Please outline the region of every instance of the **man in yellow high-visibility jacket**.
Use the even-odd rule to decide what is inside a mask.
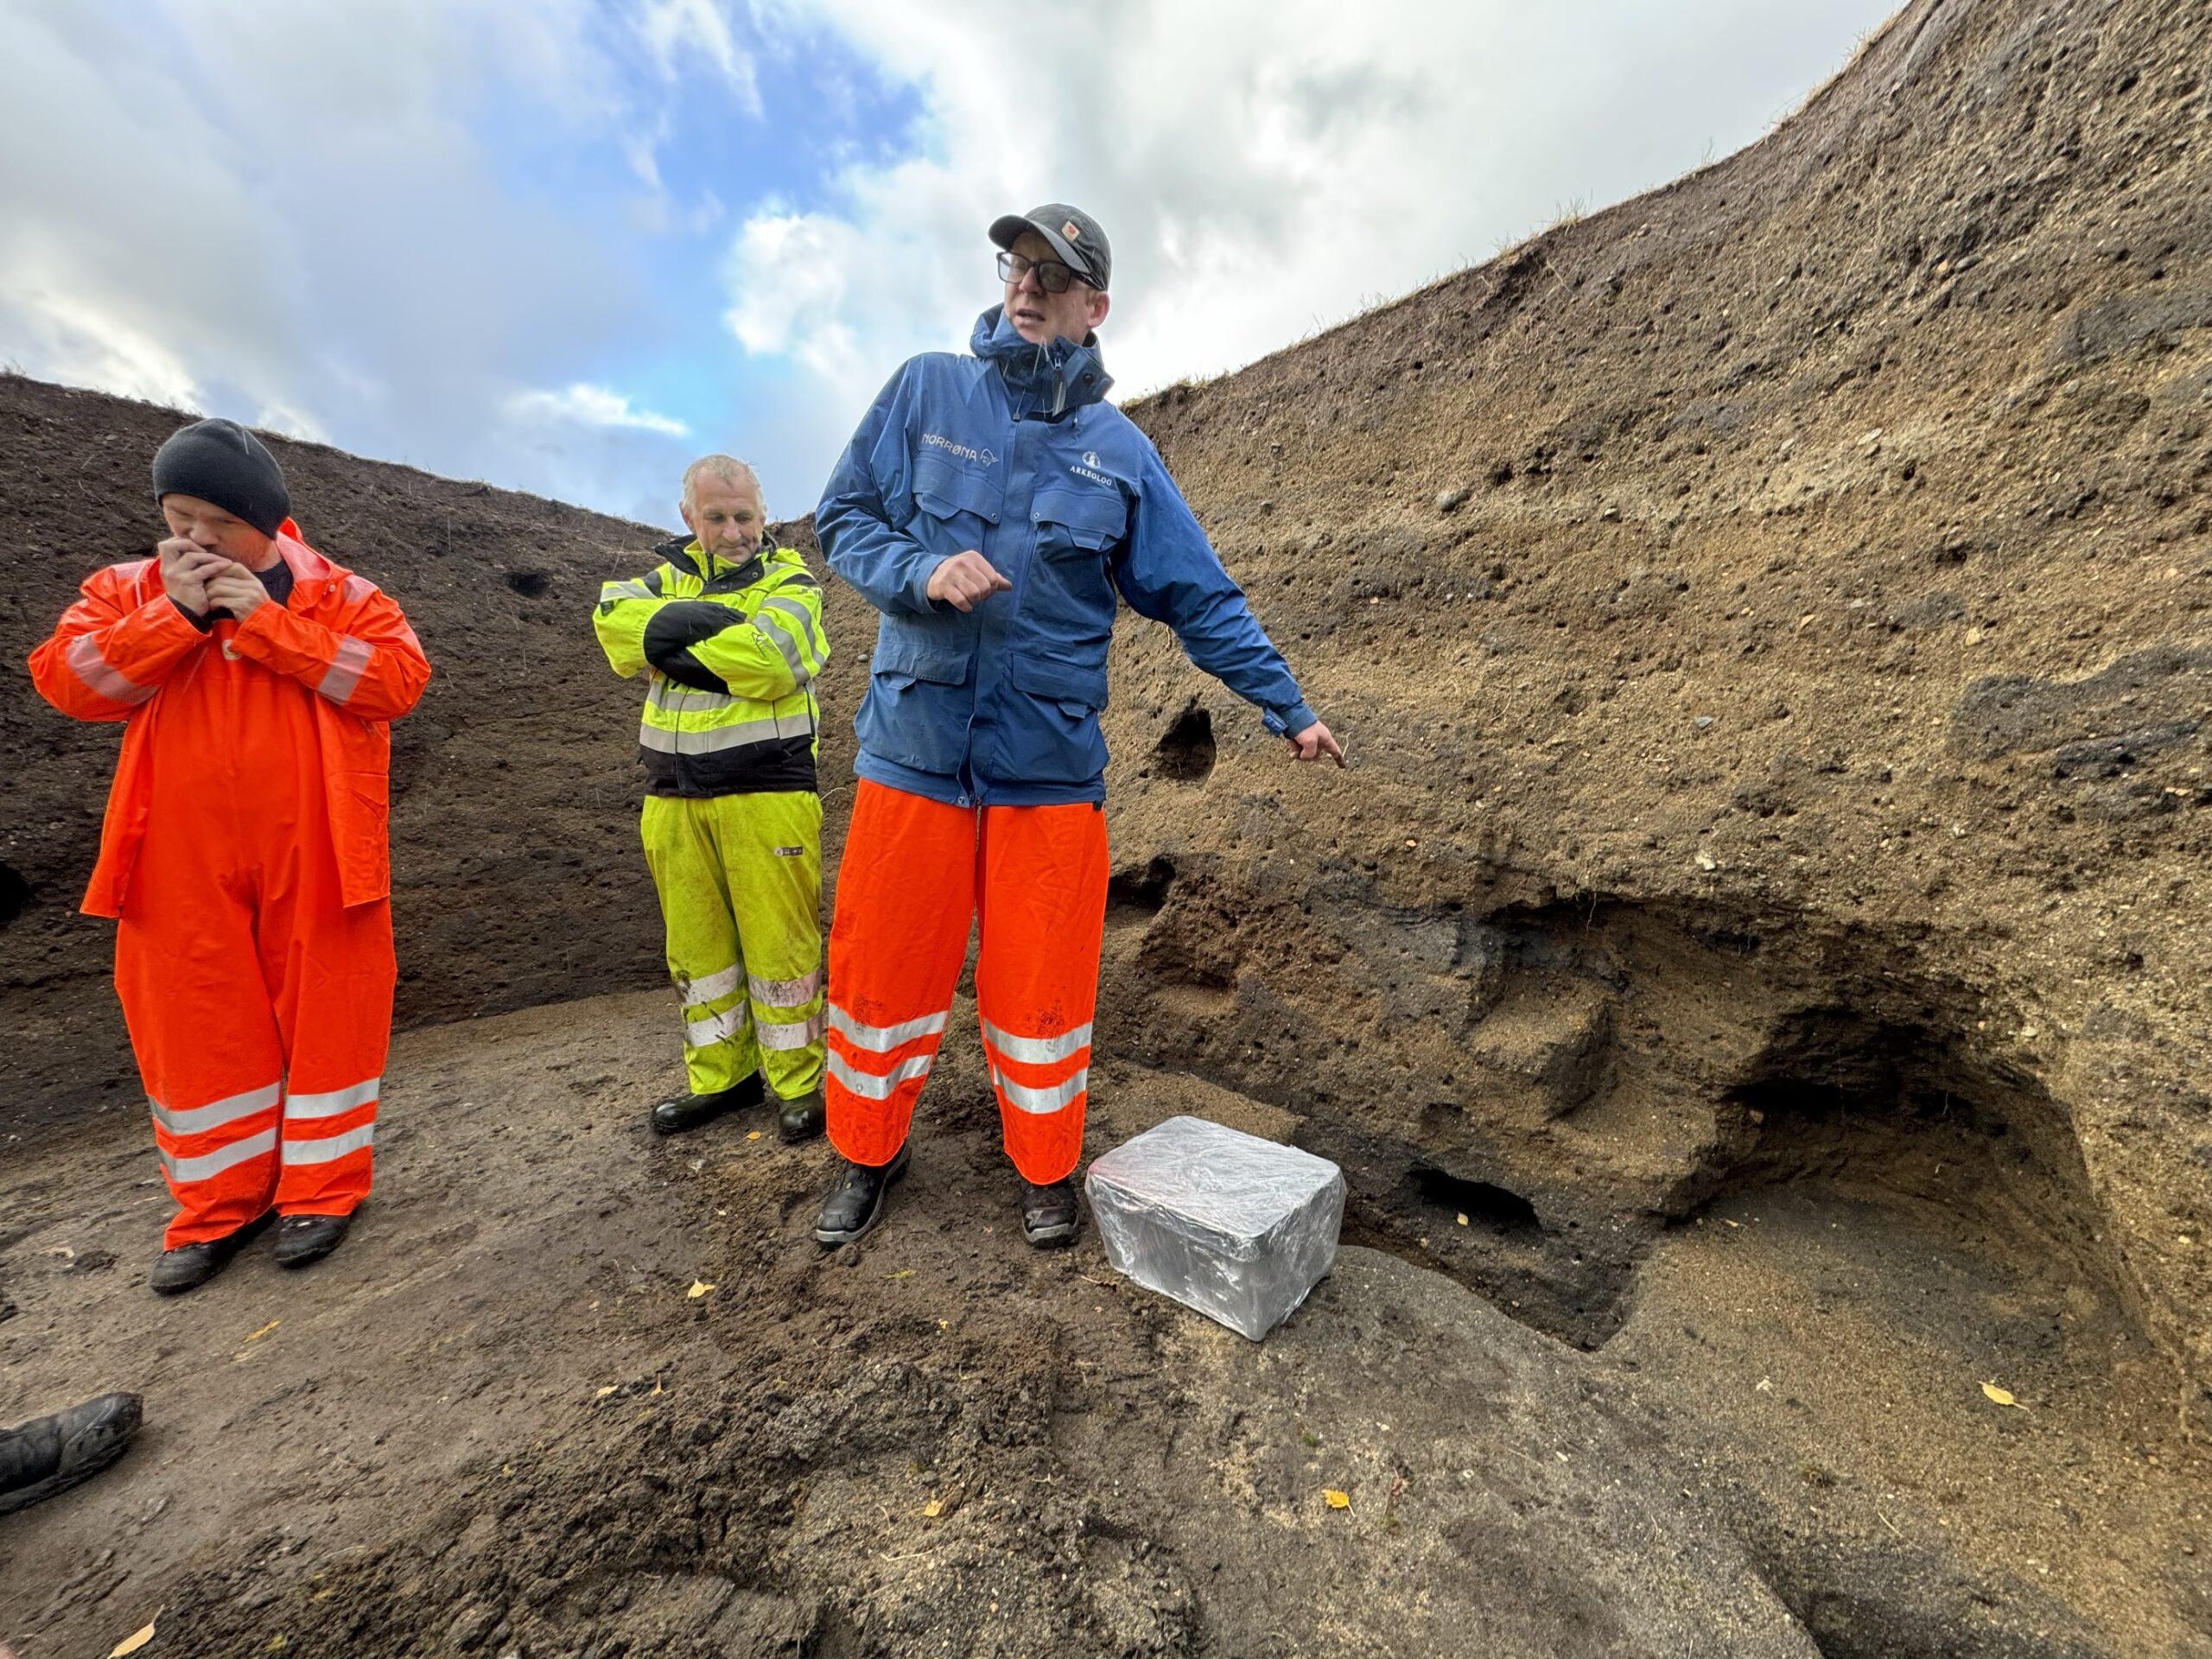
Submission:
[[[818,584],[799,554],[770,541],[758,480],[748,465],[723,454],[696,460],[683,474],[682,515],[692,535],[656,547],[664,562],[642,578],[606,582],[593,621],[613,668],[626,677],[648,672],[639,745],[648,781],[640,830],[664,915],[668,965],[681,999],[689,1095],[657,1103],[651,1121],[664,1135],[690,1128],[772,1091],[779,1103],[779,1132],[789,1141],[817,1135],[823,1127],[823,975],[819,917],[821,808],[816,778],[817,706],[811,683],[829,658]]]

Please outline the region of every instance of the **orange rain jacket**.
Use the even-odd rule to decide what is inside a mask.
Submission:
[[[101,849],[81,909],[87,914],[118,918],[147,827],[151,789],[150,761],[167,677],[195,650],[229,648],[321,694],[313,699],[329,821],[343,904],[349,906],[389,897],[389,722],[413,708],[431,673],[429,663],[399,605],[372,584],[314,551],[288,518],[275,539],[295,578],[285,603],[264,603],[242,624],[219,622],[213,635],[198,630],[166,596],[156,558],[124,563],[97,570],[80,585],[81,598],[64,613],[53,636],[33,652],[29,664],[38,690],[56,708],[77,719],[128,721],[105,815]]]

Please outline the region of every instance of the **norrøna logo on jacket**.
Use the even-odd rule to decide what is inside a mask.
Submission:
[[[906,362],[864,416],[822,499],[816,522],[829,563],[882,613],[869,686],[856,720],[861,776],[946,802],[1020,804],[1103,799],[1106,750],[1096,717],[1108,701],[1106,657],[1118,601],[1174,627],[1193,660],[1262,709],[1271,728],[1296,715],[1311,723],[1292,677],[1220,563],[1148,439],[1103,397],[1111,383],[1095,344],[1039,346],[1020,337],[995,306],[978,321],[969,356],[931,353]],[[926,582],[938,563],[968,549],[980,552],[1012,585],[964,613],[929,599]]]

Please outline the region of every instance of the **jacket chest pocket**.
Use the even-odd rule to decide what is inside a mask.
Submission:
[[[1122,540],[1127,530],[1128,509],[1120,491],[1104,486],[1080,489],[1055,486],[1039,490],[1033,501],[1031,515],[1041,555],[1048,558],[1096,558],[1101,559]]]
[[[1000,522],[1006,489],[1002,480],[986,473],[970,470],[926,451],[914,464],[912,488],[917,520],[933,519],[946,526],[950,539],[961,549],[979,547],[986,528]],[[921,529],[918,521],[908,528]]]

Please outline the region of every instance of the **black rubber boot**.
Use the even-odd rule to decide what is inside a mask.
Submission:
[[[1079,1211],[1072,1176],[1050,1185],[1036,1185],[1023,1180],[1021,1212],[1024,1235],[1030,1245],[1042,1249],[1071,1243],[1077,1233]]]
[[[780,1101],[778,1124],[779,1138],[786,1143],[798,1143],[822,1135],[824,1126],[824,1109],[821,1092],[817,1091],[805,1096]]]
[[[120,1456],[140,1426],[143,1402],[137,1394],[118,1392],[104,1395],[64,1411],[35,1420],[14,1429],[0,1430],[0,1514],[10,1513],[68,1488],[110,1465]]]
[[[711,1094],[696,1094],[659,1102],[651,1110],[652,1127],[660,1134],[671,1135],[694,1128],[730,1111],[757,1104],[763,1096],[763,1085],[757,1071],[725,1090]]]
[[[278,1223],[272,1255],[278,1267],[301,1268],[331,1254],[344,1238],[350,1225],[351,1215],[295,1214],[283,1217]]]
[[[156,1294],[175,1295],[194,1289],[213,1277],[238,1253],[238,1249],[268,1222],[267,1214],[220,1238],[162,1250],[149,1274],[149,1285]]]
[[[910,1147],[904,1144],[887,1166],[872,1166],[849,1163],[825,1202],[815,1232],[817,1241],[827,1247],[855,1242],[866,1235],[880,1219],[888,1187],[905,1174],[909,1162]]]

